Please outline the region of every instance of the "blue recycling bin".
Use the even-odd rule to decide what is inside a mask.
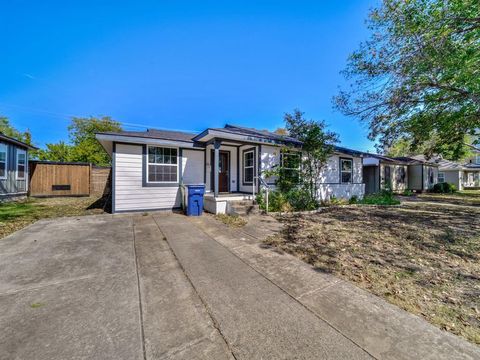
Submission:
[[[188,190],[187,195],[187,216],[198,216],[202,215],[203,211],[203,199],[205,191],[205,185],[201,184],[202,185],[186,185]]]

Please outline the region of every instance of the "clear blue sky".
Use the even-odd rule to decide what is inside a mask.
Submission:
[[[75,6],[69,1],[29,1],[12,0],[3,2],[0,12],[0,45],[0,114],[7,116],[18,130],[30,129],[37,146],[66,139],[69,116],[109,115],[121,122],[157,128],[200,131],[207,127],[219,127],[227,123],[272,130],[281,126],[283,113],[298,107],[310,118],[323,119],[340,135],[342,145],[362,150],[372,149],[365,125],[342,115],[332,109],[332,97],[344,80],[339,73],[345,66],[347,57],[367,35],[365,20],[369,9],[376,4],[376,0],[318,1],[128,1],[77,1]],[[125,126],[129,129],[143,130],[132,126]]]

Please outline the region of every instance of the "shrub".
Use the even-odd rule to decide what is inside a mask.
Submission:
[[[358,202],[361,204],[382,205],[396,205],[400,204],[400,201],[394,197],[392,193],[388,191],[382,191],[381,193],[373,194],[366,195],[361,201]]]
[[[359,201],[358,196],[354,195],[349,199],[349,204],[357,204]]]
[[[318,208],[319,204],[317,200],[312,198],[310,193],[307,189],[297,188],[291,190],[287,193],[285,195],[288,202],[295,211],[301,211],[314,210]]]
[[[287,212],[292,211],[292,207],[288,201],[285,195],[279,191],[269,191],[269,198],[268,211],[273,212]],[[266,206],[265,191],[262,190],[257,196],[256,200],[262,210],[266,210]]]
[[[432,192],[437,193],[453,193],[457,191],[456,187],[452,184],[445,182],[441,183],[436,183],[432,189]]]
[[[407,189],[401,194],[404,196],[413,196],[414,194],[412,190],[408,189]]]

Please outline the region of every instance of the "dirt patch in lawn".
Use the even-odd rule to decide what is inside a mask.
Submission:
[[[18,202],[12,202],[0,204],[0,239],[40,219],[61,217],[68,216],[77,216],[99,214],[109,211],[108,202],[107,198],[88,197],[68,198],[62,198],[58,198],[28,199],[29,200]]]
[[[464,337],[480,345],[480,209],[475,207],[463,207],[417,203],[398,207],[366,207],[358,206],[326,209],[324,213],[282,216],[278,219],[284,223],[284,230],[278,235],[268,238],[265,242],[297,256],[311,264],[319,271],[333,273],[356,284],[412,313],[420,315],[441,328]]]

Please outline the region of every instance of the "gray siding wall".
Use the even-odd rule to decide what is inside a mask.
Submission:
[[[143,145],[139,144],[116,144],[116,151],[114,154],[114,212],[162,209],[170,209],[180,207],[181,203],[181,194],[179,186],[163,187],[144,187],[142,182],[143,160]]]
[[[463,172],[459,171],[460,170],[456,170],[452,171],[440,171],[444,173],[445,177],[445,182],[455,185],[458,190],[462,190],[462,184],[461,180],[462,178]]]
[[[7,145],[7,179],[0,179],[0,196],[8,195],[25,194],[28,190],[28,181],[29,175],[28,170],[28,151],[20,148],[15,145],[7,143],[2,143]],[[18,149],[26,151],[26,171],[24,180],[17,180],[16,171],[16,164],[17,153]]]

